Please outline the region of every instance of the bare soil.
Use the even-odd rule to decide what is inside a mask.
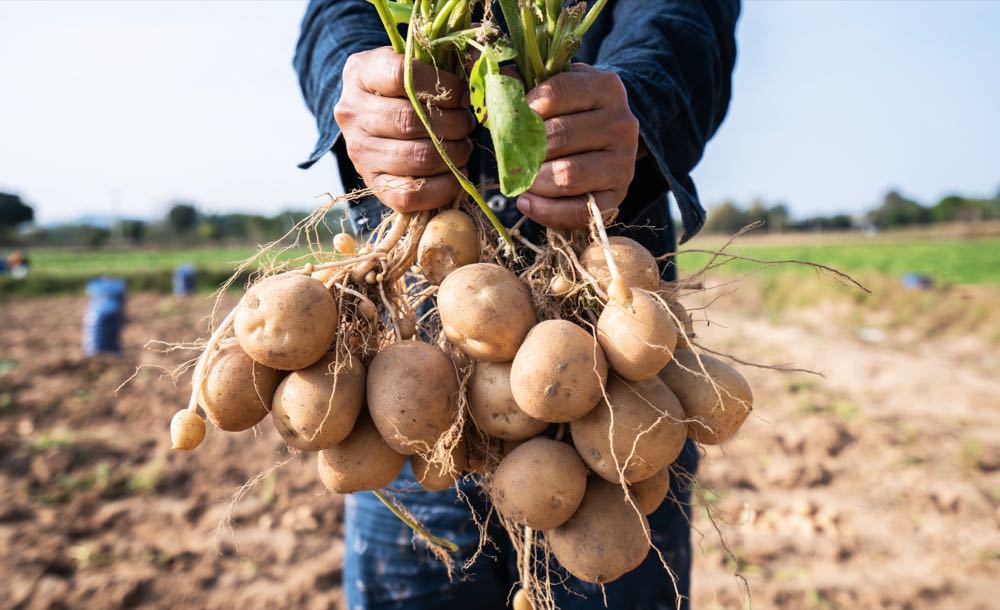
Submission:
[[[171,453],[167,427],[172,414],[187,403],[186,379],[176,385],[159,370],[147,367],[116,395],[115,388],[133,372],[135,364],[173,366],[192,356],[186,352],[159,354],[141,350],[147,339],[194,340],[203,333],[210,302],[138,294],[129,302],[124,355],[86,359],[79,348],[83,298],[14,300],[0,308],[0,549],[0,608],[340,608],[342,501],[318,484],[312,457],[291,455],[266,420],[256,433],[230,434],[211,431],[202,448],[192,453]],[[868,343],[821,316],[781,320],[715,307],[712,327],[698,329],[707,345],[761,362],[788,362],[825,371],[827,379],[747,369],[758,403],[739,440],[707,451],[699,478],[702,503],[696,510],[695,608],[743,608],[747,594],[736,573],[746,578],[754,608],[995,608],[1000,576],[1000,383],[994,371],[968,365],[969,337],[920,348]],[[232,495],[250,478],[288,460],[288,464],[266,476],[234,507],[231,530],[222,528]],[[731,551],[727,553],[708,517],[710,508]],[[951,353],[965,354],[959,367]]]

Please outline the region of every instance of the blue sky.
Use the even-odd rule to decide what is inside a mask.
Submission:
[[[314,196],[337,187],[334,165],[329,158],[307,173],[294,167],[311,149],[315,135],[312,119],[302,104],[290,60],[304,2],[22,2],[6,0],[0,6],[0,189],[18,191],[35,206],[41,222],[65,221],[86,214],[156,217],[173,198],[190,198],[209,210],[275,211],[308,206]],[[863,210],[888,188],[894,187],[925,201],[953,191],[992,195],[1000,186],[1000,2],[942,1],[749,1],[739,27],[740,54],[730,115],[694,175],[707,206],[728,198],[746,201],[755,196],[787,202],[796,214]]]

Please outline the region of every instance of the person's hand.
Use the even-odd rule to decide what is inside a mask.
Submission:
[[[545,162],[530,190],[519,197],[517,205],[522,214],[547,227],[559,229],[577,229],[587,226],[590,218],[586,194],[592,193],[601,211],[617,208],[624,199],[634,174],[639,136],[639,125],[629,108],[626,90],[620,78],[614,72],[599,70],[583,64],[574,64],[572,70],[552,77],[529,92],[526,97],[530,107],[542,117],[545,124],[548,146]]]
[[[403,81],[404,59],[389,46],[354,54],[345,62],[342,95],[334,109],[335,118],[342,131],[348,155],[365,183],[383,203],[397,211],[405,213],[441,207],[451,202],[462,189],[438,153],[405,93]],[[420,94],[432,96],[434,108],[427,110],[434,131],[443,140],[446,151],[459,168],[467,163],[473,148],[469,135],[474,126],[466,89],[455,75],[421,62],[413,62],[414,89]]]

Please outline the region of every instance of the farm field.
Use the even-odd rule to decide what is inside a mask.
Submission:
[[[915,291],[900,289],[898,277],[866,273],[870,296],[795,274],[755,275],[730,286],[731,276],[709,276],[707,296],[686,302],[695,311],[700,342],[752,362],[792,364],[824,373],[825,377],[741,367],[754,386],[758,405],[739,439],[707,453],[699,474],[695,526],[694,608],[739,608],[749,603],[737,572],[747,579],[753,607],[790,609],[869,608],[989,608],[995,606],[995,585],[1000,575],[1000,323],[994,315],[995,293],[990,285]],[[185,379],[176,385],[158,368],[147,368],[115,394],[137,364],[172,367],[186,359],[184,352],[156,353],[141,350],[148,339],[193,340],[200,335],[212,304],[206,295],[184,300],[149,292],[130,297],[123,356],[86,359],[79,350],[83,296],[23,297],[7,301],[0,312],[0,543],[9,551],[0,558],[0,607],[341,608],[342,500],[322,490],[311,456],[289,454],[266,419],[256,433],[233,435],[212,431],[200,451],[182,455],[169,451],[168,421],[186,398]],[[267,475],[228,512],[232,496],[247,480],[286,460],[285,466]],[[932,313],[963,322],[945,326]]]
[[[795,259],[830,265],[851,274],[879,274],[898,277],[906,273],[921,273],[943,284],[979,284],[1000,285],[1000,236],[992,234],[971,238],[952,235],[886,234],[868,237],[857,234],[827,234],[748,235],[737,240],[727,251],[736,255],[769,260]],[[254,254],[254,245],[177,249],[132,248],[128,249],[78,250],[46,248],[28,250],[32,265],[32,276],[28,282],[52,278],[82,280],[104,274],[132,275],[168,273],[180,264],[189,263],[214,276],[231,271],[235,265]],[[772,274],[786,270],[809,271],[785,265],[765,268],[754,262],[735,260],[726,265],[726,272]],[[692,251],[678,258],[682,272],[689,273],[701,268],[712,255]],[[714,236],[703,236],[684,246],[680,250],[713,250],[723,247],[724,240]],[[305,254],[303,249],[292,249],[280,257],[286,259]]]

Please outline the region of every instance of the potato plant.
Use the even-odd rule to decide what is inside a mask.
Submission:
[[[638,566],[651,550],[647,516],[668,500],[671,467],[687,438],[717,444],[733,436],[753,406],[749,386],[735,369],[697,349],[690,318],[678,299],[684,287],[661,281],[658,260],[635,240],[606,235],[606,219],[590,197],[591,229],[572,232],[548,231],[541,243],[529,243],[515,227],[507,231],[492,214],[478,191],[438,148],[469,196],[440,211],[389,215],[363,243],[343,231],[328,241],[318,238],[330,201],[296,229],[311,245],[311,255],[293,264],[267,267],[205,342],[193,370],[191,400],[169,425],[175,450],[192,450],[206,438],[201,409],[220,431],[245,431],[270,417],[281,436],[293,450],[317,453],[318,480],[333,493],[373,492],[443,558],[458,548],[423,529],[384,490],[409,462],[418,482],[430,492],[446,489],[471,476],[489,496],[518,551],[522,588],[514,598],[521,607],[551,607],[551,595],[544,590],[547,550],[565,571],[587,582],[608,583]],[[511,31],[505,36],[492,24],[472,25],[473,0],[373,1],[396,49],[407,56],[407,93],[430,132],[427,109],[412,89],[411,61],[418,58],[460,73],[472,48],[480,57],[468,75],[474,107],[494,135],[504,192],[514,195],[529,187],[545,154],[544,128],[527,108],[521,83],[498,70],[501,61],[514,60],[529,86],[564,70],[604,2],[563,8],[560,2],[529,0],[500,2]],[[399,23],[410,25],[404,41],[396,29]]]

